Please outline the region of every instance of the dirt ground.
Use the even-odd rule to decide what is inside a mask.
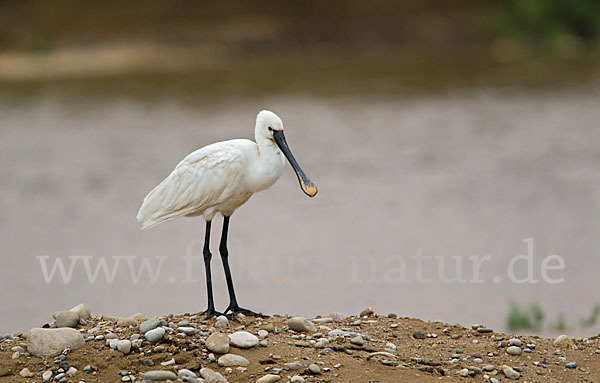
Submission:
[[[200,332],[188,337],[176,331],[170,332],[157,344],[143,343],[140,348],[126,355],[107,346],[104,340],[87,340],[84,347],[67,353],[65,361],[78,370],[68,381],[77,382],[116,382],[122,379],[120,372],[126,372],[137,381],[143,381],[143,373],[150,370],[169,370],[177,373],[178,369],[186,368],[198,374],[200,369],[206,367],[220,373],[230,382],[253,382],[276,369],[280,369],[281,382],[287,382],[295,375],[300,375],[308,382],[431,382],[437,381],[486,382],[494,378],[501,382],[509,381],[502,372],[502,366],[507,365],[521,371],[517,382],[600,382],[600,341],[598,337],[573,339],[574,347],[561,349],[553,345],[554,340],[530,336],[518,336],[522,342],[520,355],[510,356],[506,352],[511,335],[454,325],[408,318],[398,318],[371,314],[360,318],[356,316],[337,321],[316,323],[317,333],[299,333],[288,329],[287,318],[277,315],[266,318],[242,317],[240,322],[230,321],[228,327],[220,329],[214,327],[215,319],[204,321],[200,315],[185,314],[162,317],[172,325],[185,319]],[[19,345],[27,349],[25,339],[21,336],[9,340],[3,339],[0,351],[0,382],[42,382],[42,372],[59,367],[54,358],[38,358],[26,352],[14,359],[12,348]],[[221,331],[228,334],[242,330],[256,335],[261,328],[269,331],[265,346],[258,345],[248,349],[231,348],[229,353],[240,355],[251,361],[246,369],[220,367],[215,361],[209,362],[210,353],[205,347],[205,340],[213,331]],[[139,334],[139,326],[117,327],[115,319],[95,316],[83,327],[78,328],[84,335],[94,328],[95,335],[114,333],[121,339],[128,339],[134,334]],[[292,372],[283,365],[297,360],[304,366]],[[310,363],[316,363],[322,371],[318,374],[311,374],[307,368]],[[360,333],[365,341],[362,346],[349,342]],[[26,367],[34,374],[29,378],[20,377],[19,372]],[[331,341],[323,348],[316,348],[315,344],[324,337]],[[394,355],[373,356],[369,354],[387,350]],[[467,368],[470,372],[469,376],[461,378],[459,371]],[[577,362],[577,368],[565,368],[568,362]],[[164,361],[175,360],[175,365],[161,366]],[[82,371],[86,365],[92,366],[91,371]],[[343,330],[342,334],[329,332],[336,329]],[[147,366],[151,359],[155,366]]]

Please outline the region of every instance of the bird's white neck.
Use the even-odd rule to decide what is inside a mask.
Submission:
[[[249,180],[253,189],[255,189],[255,192],[263,190],[271,186],[281,175],[285,166],[285,162],[283,154],[279,149],[273,140],[257,135],[256,140],[258,151],[258,157],[252,167],[251,176]]]

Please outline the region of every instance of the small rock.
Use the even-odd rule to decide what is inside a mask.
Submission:
[[[321,370],[319,366],[313,363],[308,366],[308,372],[315,375],[321,374]]]
[[[89,308],[86,304],[82,303],[70,309],[69,311],[76,313],[81,319],[88,320],[91,318],[91,312]]]
[[[55,319],[55,327],[60,328],[68,327],[72,328],[76,327],[79,323],[79,315],[74,312],[70,311],[58,311],[53,314],[53,318]]]
[[[519,347],[522,346],[522,341],[520,339],[516,338],[512,338],[508,341],[508,345],[511,346],[515,346]]]
[[[220,373],[216,372],[209,368],[203,368],[199,371],[201,376],[206,382],[207,383],[227,383],[227,379],[223,377]]]
[[[362,336],[360,335],[358,335],[350,339],[350,343],[351,343],[358,346],[363,346],[365,342]]]
[[[229,326],[229,321],[227,317],[222,315],[220,317],[219,315],[216,319],[215,327],[220,328],[225,328]]]
[[[273,383],[278,381],[282,378],[278,375],[270,374],[268,374],[256,380],[256,383]]]
[[[264,330],[262,330],[262,329],[258,331],[258,335],[259,339],[262,339],[260,340],[267,338],[269,334],[268,331]]]
[[[575,349],[575,345],[573,341],[566,335],[560,335],[555,339],[553,343],[555,347],[558,347],[564,349]]]
[[[157,319],[150,319],[140,323],[140,332],[143,334],[158,327],[161,323],[161,321]]]
[[[71,366],[66,372],[67,375],[70,376],[74,376],[77,372],[78,370],[74,367]]]
[[[578,366],[577,362],[568,362],[570,363],[566,363],[565,367],[571,369],[573,369],[577,367]]]
[[[205,346],[209,351],[220,354],[225,354],[229,352],[230,346],[230,338],[226,334],[222,333],[214,332],[207,338]]]
[[[303,366],[300,362],[296,361],[294,362],[286,363],[283,365],[293,371],[301,369]]]
[[[146,332],[144,336],[149,342],[154,343],[159,341],[164,337],[165,333],[165,329],[161,327],[151,330]]]
[[[178,371],[178,376],[181,377],[186,376],[194,378],[197,378],[197,375],[188,369],[182,369]]]
[[[249,365],[249,361],[245,358],[241,356],[233,354],[225,354],[218,359],[218,365],[222,367],[238,367],[236,366],[246,367]]]
[[[374,312],[372,308],[370,307],[368,307],[362,311],[361,312],[359,315],[360,317],[364,317],[368,316],[373,315]]]
[[[305,379],[302,377],[297,375],[293,377],[292,377],[290,381],[290,383],[305,383]]]
[[[123,318],[119,318],[117,321],[116,325],[119,327],[126,327],[133,326],[137,325],[137,321],[135,318],[129,317],[125,317]]]
[[[522,351],[521,348],[520,348],[516,346],[511,346],[506,349],[507,354],[515,356],[520,355]]]
[[[78,349],[84,346],[85,342],[82,334],[77,330],[70,328],[49,329],[35,328],[30,330],[24,335],[27,340],[27,349],[32,355],[40,357],[49,357],[58,355],[68,348],[72,350]]]
[[[178,327],[176,331],[181,332],[187,335],[188,336],[192,336],[198,333],[199,332],[196,328],[190,327]]]
[[[131,341],[127,340],[119,340],[117,343],[116,348],[121,352],[124,354],[128,354],[131,350]]]
[[[230,339],[230,345],[240,348],[252,348],[258,344],[258,338],[254,335],[246,331],[238,331],[228,336]]]
[[[176,380],[178,376],[174,373],[170,371],[164,370],[152,370],[154,371],[149,371],[144,373],[144,379],[151,380],[151,381],[172,380]]]
[[[317,330],[314,324],[305,318],[303,317],[294,317],[288,321],[287,324],[290,329],[297,332],[316,332]]]
[[[412,334],[412,337],[416,339],[421,339],[421,340],[426,338],[425,334],[423,332],[417,331]]]
[[[520,377],[520,373],[516,371],[511,367],[506,365],[503,365],[501,369],[503,373],[507,378],[512,380],[516,380]]]
[[[49,381],[52,377],[53,374],[52,371],[48,370],[42,374],[43,381]]]
[[[28,368],[24,368],[20,371],[19,375],[24,378],[32,377],[33,374],[32,374]]]

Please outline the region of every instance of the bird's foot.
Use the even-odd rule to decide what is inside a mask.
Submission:
[[[202,315],[206,315],[204,319],[205,320],[218,316],[224,315],[226,314],[217,311],[213,308],[209,308],[206,310],[199,314]]]
[[[263,318],[267,318],[268,316],[263,314],[259,312],[255,312],[238,306],[239,305],[234,305],[230,304],[224,311],[226,316],[231,319],[237,320],[237,314],[241,313],[242,314],[249,316],[251,316]]]

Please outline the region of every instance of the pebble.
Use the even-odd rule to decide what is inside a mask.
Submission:
[[[161,321],[157,319],[150,319],[140,323],[140,331],[142,334],[146,334],[147,332],[156,328],[161,324]]]
[[[136,319],[132,317],[126,317],[122,318],[119,318],[117,321],[116,325],[119,327],[125,327],[134,326],[138,323]]]
[[[301,369],[303,366],[300,362],[296,361],[295,362],[285,363],[284,366],[293,371]]]
[[[249,361],[245,358],[241,356],[233,354],[225,354],[218,359],[218,365],[222,367],[235,367],[239,366],[246,367],[249,365]]]
[[[314,324],[305,318],[303,317],[294,317],[288,321],[287,324],[290,329],[297,332],[315,332],[318,330],[317,329]]]
[[[52,371],[48,370],[42,374],[42,377],[43,381],[49,381],[52,377],[53,374]]]
[[[220,328],[225,328],[229,326],[229,321],[227,317],[222,315],[220,317],[219,315],[216,319],[215,327]]]
[[[575,345],[573,341],[569,338],[569,336],[563,334],[559,336],[554,340],[553,345],[560,348],[565,349],[574,349]]]
[[[278,381],[282,378],[278,375],[270,374],[268,374],[256,380],[256,383],[273,383]]]
[[[209,368],[201,368],[200,373],[201,377],[208,383],[227,383],[227,379],[223,377],[220,373],[216,372]]]
[[[251,348],[257,345],[259,340],[256,336],[246,331],[238,331],[229,335],[230,341],[230,345],[240,348]]]
[[[124,354],[128,354],[131,350],[131,341],[127,340],[119,340],[116,345],[116,348],[121,352]]]
[[[511,367],[506,365],[503,365],[501,369],[503,373],[507,378],[512,380],[516,380],[520,377],[520,373],[516,371]]]
[[[490,382],[493,383],[500,383],[499,380],[493,377],[491,379],[490,377]]]
[[[577,362],[568,362],[570,363],[566,363],[565,367],[571,369],[573,369],[577,367]]]
[[[425,334],[422,332],[417,331],[412,334],[412,337],[415,339],[421,339],[421,340],[426,338]]]
[[[506,349],[507,354],[515,356],[520,355],[522,351],[519,347],[515,346],[511,346]]]
[[[297,375],[293,377],[292,377],[290,381],[290,383],[305,383],[305,379],[302,377]]]
[[[221,354],[225,354],[229,352],[230,346],[230,339],[225,333],[213,332],[207,339],[205,345],[208,350],[215,353]]]
[[[165,333],[165,329],[161,327],[150,330],[148,331],[147,331],[144,336],[149,342],[154,343],[159,341],[164,337]]]
[[[56,329],[44,328],[35,328],[30,330],[24,335],[27,340],[27,349],[32,355],[40,357],[49,357],[59,355],[67,348],[74,350],[81,348],[85,343],[83,336],[79,331],[71,328],[60,328]]]
[[[358,335],[350,339],[350,343],[351,343],[358,346],[363,346],[365,342],[362,336],[360,335]]]
[[[359,315],[360,317],[364,317],[368,316],[373,315],[374,312],[372,308],[370,307],[368,307],[362,311],[361,312]]]
[[[321,374],[321,370],[319,366],[313,363],[308,366],[308,372],[315,375]]]
[[[178,376],[174,373],[170,371],[164,370],[152,370],[154,371],[149,371],[144,373],[144,379],[151,380],[151,381],[170,380],[176,380]]]
[[[489,364],[483,367],[484,372],[485,371],[490,372],[494,370],[495,370],[495,366],[491,364]]]
[[[516,338],[513,338],[509,340],[508,343],[509,346],[516,346],[518,347],[522,346],[522,341],[520,339]]]
[[[466,368],[463,369],[456,372],[462,377],[467,377],[469,374],[469,370]]]
[[[195,328],[191,327],[178,327],[177,330],[178,331],[183,333],[189,336],[192,336],[198,333],[200,331]]]
[[[71,328],[76,327],[79,323],[79,315],[74,312],[70,311],[58,311],[53,314],[53,318],[55,319],[55,326],[58,328],[70,327]]]
[[[77,372],[78,370],[74,367],[70,366],[66,372],[66,374],[70,376],[74,376]]]
[[[70,309],[69,311],[76,313],[81,319],[88,320],[91,318],[91,312],[89,308],[86,304],[82,303]]]
[[[258,331],[258,335],[259,339],[263,339],[267,338],[269,334],[268,331],[264,330],[263,331],[262,329]]]
[[[22,377],[27,378],[32,376],[32,374],[28,368],[24,368],[20,371],[19,375]]]
[[[197,375],[188,369],[182,369],[178,371],[178,376],[181,377],[186,376],[190,377],[197,378]]]

